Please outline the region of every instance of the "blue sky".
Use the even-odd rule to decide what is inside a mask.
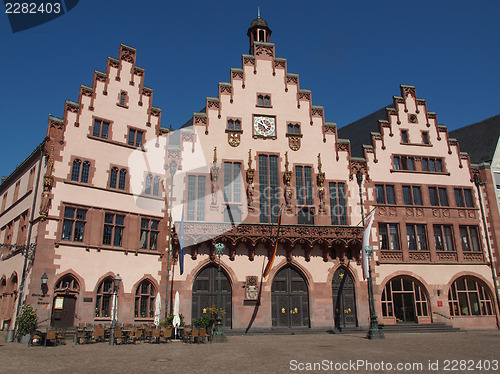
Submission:
[[[426,99],[429,110],[437,112],[439,122],[452,130],[500,114],[500,21],[500,0],[453,1],[436,0],[402,1],[389,0],[315,1],[196,1],[82,0],[73,10],[61,17],[38,27],[12,34],[6,14],[0,14],[0,44],[2,48],[1,106],[3,143],[0,149],[0,175],[9,175],[41,141],[45,135],[48,115],[62,116],[65,99],[77,100],[79,84],[91,85],[94,70],[105,71],[106,56],[117,57],[119,44],[123,43],[137,48],[137,65],[146,69],[145,84],[154,89],[154,105],[162,108],[162,125],[177,128],[205,105],[205,96],[217,96],[217,82],[230,80],[230,67],[241,67],[241,54],[248,53],[247,30],[260,5],[262,18],[266,19],[272,31],[271,42],[276,43],[276,57],[288,58],[288,72],[300,74],[300,87],[312,90],[313,105],[324,105],[326,120],[344,126],[392,102],[392,95],[399,95],[399,84],[416,85],[417,96]]]

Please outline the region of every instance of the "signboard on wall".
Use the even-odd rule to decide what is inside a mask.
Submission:
[[[55,310],[59,310],[63,309],[64,297],[56,297],[55,300],[54,304],[54,308]]]

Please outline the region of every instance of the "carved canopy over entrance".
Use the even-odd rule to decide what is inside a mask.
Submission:
[[[233,226],[228,223],[184,222],[184,240],[186,246],[196,245],[210,240],[213,244],[222,241],[235,246],[240,243],[247,243],[254,247],[260,242],[270,242],[274,241],[277,229],[276,225],[263,224],[241,224],[237,226]],[[352,246],[359,245],[362,240],[362,234],[363,228],[356,226],[317,226],[295,225],[282,225],[280,230],[279,241],[283,244],[288,244],[292,249],[298,243],[309,246],[311,248],[316,244],[325,245],[329,248],[336,246]],[[173,240],[178,244],[177,234]]]

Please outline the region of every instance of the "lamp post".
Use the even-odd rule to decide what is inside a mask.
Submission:
[[[217,255],[219,260],[218,269],[218,276],[217,280],[218,284],[217,305],[217,318],[213,336],[213,342],[218,343],[224,343],[228,341],[222,328],[221,305],[221,273],[220,256],[224,253],[225,245],[222,243],[216,243],[215,246],[215,251]]]
[[[112,321],[111,326],[109,344],[114,346],[115,342],[115,331],[117,323],[117,317],[116,319],[117,311],[117,293],[122,279],[118,273],[117,275],[113,280],[113,302]]]
[[[166,278],[167,282],[166,289],[165,314],[165,318],[167,318],[169,314],[169,302],[170,298],[169,293],[169,287],[170,265],[170,258],[172,247],[172,206],[173,198],[174,180],[174,176],[177,170],[177,164],[173,159],[170,164],[169,168],[171,179],[171,187],[169,203],[169,241],[167,251],[167,265]]]
[[[371,260],[371,256],[373,252],[373,248],[370,246],[365,246],[364,249],[368,257],[368,266],[369,274],[368,283],[368,287],[370,303],[370,328],[367,334],[367,339],[385,339],[383,332],[379,328],[377,316],[375,312],[375,307],[373,290],[372,277]]]
[[[45,296],[47,294],[48,290],[47,281],[48,283],[48,277],[46,273],[44,273],[41,278],[41,287],[42,295]]]

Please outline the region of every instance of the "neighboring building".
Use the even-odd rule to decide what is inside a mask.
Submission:
[[[35,208],[36,254],[27,271],[27,301],[36,307],[40,318],[58,327],[83,323],[105,324],[111,322],[111,280],[119,273],[123,280],[118,295],[118,322],[153,323],[156,295],[171,301],[176,290],[180,292],[180,310],[189,324],[217,302],[217,263],[215,243],[225,243],[225,252],[220,258],[223,275],[222,288],[225,328],[238,329],[365,327],[369,324],[367,283],[363,278],[361,260],[363,216],[377,208],[371,238],[374,249],[373,269],[376,312],[384,324],[445,322],[457,327],[494,328],[497,324],[497,311],[478,199],[468,156],[460,154],[457,142],[450,140],[445,126],[438,125],[435,113],[427,111],[426,101],[417,98],[413,86],[401,86],[401,93],[388,108],[341,129],[325,119],[324,107],[313,105],[311,91],[300,88],[298,75],[287,72],[287,60],[275,57],[275,45],[270,42],[271,31],[264,19],[256,18],[249,29],[250,54],[242,56],[242,68],[231,69],[229,83],[219,83],[218,97],[206,97],[206,107],[176,132],[161,128],[161,111],[152,105],[152,90],[144,86],[144,70],[136,66],[136,50],[121,44],[118,59],[108,58],[105,73],[95,71],[92,87],[81,86],[78,102],[66,101],[63,120],[51,116],[44,144],[43,193]],[[4,250],[0,275],[22,274],[22,255]],[[276,259],[267,280],[261,274],[273,250],[280,207],[284,207]],[[8,243],[7,225],[18,216],[0,216],[1,242]],[[168,256],[169,212],[175,221],[174,252]],[[179,237],[185,241],[184,273],[179,275]],[[8,201],[15,172],[0,188]],[[46,297],[40,290],[42,274],[48,277]]]
[[[471,161],[474,165],[474,167],[481,170],[481,179],[485,182],[483,185],[483,198],[486,202],[486,210],[487,222],[491,245],[496,251],[495,255],[496,259],[496,267],[497,275],[500,275],[500,253],[498,252],[500,247],[500,218],[499,214],[500,208],[500,115],[498,115],[472,125],[466,126],[450,132],[452,137],[457,139],[460,145],[460,150],[468,153]],[[497,203],[495,208],[495,197]]]

